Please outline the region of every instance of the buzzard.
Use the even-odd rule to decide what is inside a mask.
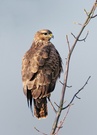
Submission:
[[[60,56],[54,45],[50,42],[50,39],[53,38],[53,35],[51,31],[47,29],[42,29],[44,30],[40,30],[35,34],[33,42],[30,48],[25,54],[22,60],[22,72],[23,90],[25,95],[26,95],[29,107],[29,104],[32,110],[32,101],[33,99],[34,109],[34,114],[38,119],[46,117],[48,113],[47,104],[47,98],[51,97],[50,96],[50,93],[54,90],[56,82],[62,70],[62,61]]]

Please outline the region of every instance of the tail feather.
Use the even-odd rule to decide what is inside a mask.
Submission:
[[[38,119],[41,118],[45,118],[48,114],[47,105],[47,101],[46,97],[44,98],[38,99],[34,99],[34,114]]]
[[[27,88],[27,98],[28,108],[29,106],[32,107],[32,99],[31,90],[28,90]]]

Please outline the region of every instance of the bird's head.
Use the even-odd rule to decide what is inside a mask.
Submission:
[[[48,41],[46,42],[50,41],[51,38],[55,38],[54,37],[51,31],[47,29],[42,29],[44,30],[40,30],[35,34],[34,41]]]

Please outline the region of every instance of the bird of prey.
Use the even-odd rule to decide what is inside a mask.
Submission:
[[[40,30],[35,34],[33,42],[30,48],[25,54],[22,60],[22,74],[23,88],[24,94],[25,94],[27,98],[28,104],[32,109],[32,102],[33,100],[34,108],[34,114],[38,119],[40,118],[44,118],[48,115],[47,102],[47,98],[51,97],[50,96],[50,93],[54,90],[56,82],[62,70],[62,61],[60,56],[54,45],[50,42],[50,39],[53,38],[53,35],[51,31],[47,29],[42,29],[44,30]]]

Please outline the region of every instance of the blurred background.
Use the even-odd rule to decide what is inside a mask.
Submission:
[[[14,0],[0,0],[0,135],[40,135],[34,128],[35,127],[46,134],[50,134],[53,122],[55,118],[55,114],[50,104],[48,102],[48,108],[49,114],[47,118],[42,120],[38,120],[34,117],[32,115],[28,107],[26,102],[26,98],[23,93],[22,87],[21,74],[21,66],[22,58],[24,54],[30,47],[33,40],[34,34],[39,30],[44,28],[49,29],[53,32],[54,37],[51,41],[56,47],[60,54],[62,58],[63,64],[63,68],[65,68],[65,64],[68,53],[68,47],[66,39],[66,35],[68,35],[69,41],[71,47],[73,45],[75,38],[71,35],[71,31],[76,37],[82,27],[76,23],[83,24],[87,16],[84,11],[85,8],[89,12],[92,7],[94,0],[78,0],[72,1],[70,0],[66,1],[62,0],[58,1],[59,0]],[[97,78],[97,18],[94,18],[85,29],[80,39],[84,38],[88,30],[89,34],[85,42],[78,42],[71,57],[69,73],[68,82],[68,86],[72,85],[72,88],[67,88],[66,93],[64,106],[67,105],[73,96],[84,84],[89,76],[91,76],[91,78],[86,86],[79,94],[80,100],[76,99],[74,100],[74,104],[71,108],[63,126],[63,128],[59,131],[59,135],[65,135],[63,134],[72,135],[70,134],[77,135],[96,135],[97,133]],[[52,102],[59,104],[61,94],[62,86],[58,80],[55,90],[52,94],[51,98]],[[60,120],[66,115],[66,109],[62,113]],[[64,72],[62,72],[60,80],[63,82]]]

